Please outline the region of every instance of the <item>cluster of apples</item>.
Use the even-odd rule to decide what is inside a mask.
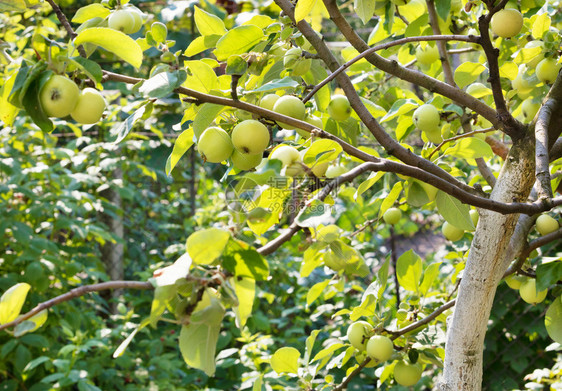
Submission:
[[[52,75],[41,89],[39,93],[39,100],[42,108],[45,114],[50,117],[63,118],[69,115],[77,122],[81,124],[93,124],[99,122],[106,107],[106,103],[103,97],[99,91],[93,88],[85,88],[81,91],[74,81],[65,76],[59,75]]]
[[[425,104],[418,107],[413,114],[413,121],[416,127],[423,132],[428,140],[435,144],[439,144],[443,141],[440,126],[440,114],[436,107],[431,104]]]
[[[144,18],[142,12],[135,7],[129,6],[114,11],[109,15],[108,20],[108,27],[112,29],[120,31],[126,34],[133,34],[137,32],[141,29],[143,22]]]
[[[547,295],[548,291],[547,289],[541,291],[537,291],[536,282],[535,278],[529,278],[525,276],[513,274],[505,278],[507,285],[514,290],[518,290],[521,298],[527,303],[535,305],[544,301]]]
[[[351,324],[347,330],[347,337],[351,345],[357,349],[360,353],[361,359],[364,353],[371,358],[372,362],[367,365],[372,367],[391,358],[394,352],[394,346],[392,340],[386,336],[374,334],[374,329],[367,321],[358,321]],[[397,384],[408,387],[416,384],[421,378],[423,367],[419,362],[413,363],[403,360],[399,360],[394,367],[394,378]]]
[[[460,240],[463,236],[465,231],[448,222],[445,222],[442,227],[442,232],[446,239],[454,242]],[[474,227],[476,227],[478,223],[479,219],[479,213],[475,210],[471,209],[469,212]]]

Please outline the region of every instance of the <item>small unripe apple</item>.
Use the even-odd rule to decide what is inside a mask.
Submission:
[[[301,162],[302,161],[301,156],[297,149],[291,146],[287,145],[280,145],[270,154],[269,159],[276,159],[280,160],[285,171],[284,174],[288,176],[296,176],[302,174],[304,171]]]
[[[306,74],[310,69],[312,65],[312,60],[313,59],[301,57],[303,58],[298,59],[296,63],[292,66],[291,74],[294,76],[302,76]]]
[[[538,232],[542,235],[546,235],[559,229],[559,225],[558,221],[548,215],[544,214],[540,216],[539,216],[536,221],[536,228]]]
[[[121,9],[113,12],[109,17],[108,22],[108,27],[112,29],[120,31],[126,34],[132,34],[135,26],[136,28],[135,18],[131,12],[125,9]]]
[[[383,362],[388,360],[393,355],[394,347],[391,339],[385,336],[379,335],[375,335],[368,340],[366,347],[366,351],[369,356],[373,359],[379,362]]]
[[[439,52],[437,46],[427,45],[426,44],[425,48],[418,46],[415,53],[416,58],[418,63],[428,66],[430,65],[439,59]]]
[[[232,142],[235,148],[240,152],[253,155],[262,153],[267,147],[269,145],[270,139],[269,131],[265,125],[256,120],[244,120],[235,126],[231,134]]]
[[[294,96],[290,95],[284,95],[277,100],[273,107],[273,111],[299,120],[304,120],[306,113],[306,108],[304,104],[301,100]],[[294,129],[294,127],[288,124],[278,122],[279,125],[285,129]]]
[[[530,277],[528,280],[522,283],[519,289],[520,297],[526,302],[530,304],[537,304],[542,302],[546,298],[548,291],[547,289],[541,291],[537,291],[536,286],[536,280]]]
[[[417,383],[421,378],[423,370],[420,363],[412,364],[407,363],[404,361],[400,361],[395,364],[394,371],[394,378],[397,383],[403,386],[409,387]]]
[[[442,232],[446,239],[447,239],[454,242],[459,240],[463,237],[464,233],[464,231],[447,222],[445,222],[442,227]]]
[[[327,168],[325,175],[328,178],[334,178],[346,173],[348,170],[344,167],[340,165],[332,165]]]
[[[562,64],[557,64],[556,60],[550,58],[546,58],[541,60],[536,67],[535,72],[538,79],[542,82],[546,84],[552,84],[556,78],[562,66]]]
[[[275,104],[280,97],[279,95],[275,94],[268,94],[264,96],[263,96],[259,103],[259,106],[266,109],[271,110],[273,110],[273,108]]]
[[[78,86],[71,80],[65,76],[57,75],[52,75],[40,90],[39,95],[39,100],[43,110],[47,116],[61,118],[68,116],[73,111],[77,104],[80,93]]]
[[[372,332],[373,328],[368,322],[364,321],[358,321],[353,323],[348,327],[347,332],[347,337],[351,345],[360,351],[365,351],[367,343],[369,339]]]
[[[490,91],[489,90],[484,84],[479,82],[475,82],[475,83],[470,84],[466,89],[467,94],[479,98],[483,96]]]
[[[143,22],[143,16],[140,10],[138,10],[134,8],[129,8],[128,10],[130,13],[134,20],[134,24],[131,29],[131,32],[128,34],[132,34],[137,32],[141,29]]]
[[[505,278],[505,280],[506,284],[512,289],[516,290],[520,289],[521,285],[528,280],[528,278],[524,276],[512,274]]]
[[[261,163],[262,159],[262,153],[254,154],[247,154],[240,152],[236,149],[232,152],[231,158],[232,162],[235,168],[239,170],[249,170],[256,167]]]
[[[346,96],[342,95],[334,95],[331,100],[327,108],[329,114],[334,120],[339,121],[344,121],[350,117],[352,110],[350,103]]]
[[[302,49],[297,47],[294,47],[286,51],[283,60],[283,64],[285,68],[292,68],[302,56]]]
[[[219,163],[227,159],[232,155],[234,148],[231,139],[226,131],[219,127],[208,127],[201,135],[198,141],[197,146],[199,151],[203,156],[206,162]]]
[[[540,104],[538,103],[534,103],[532,98],[527,98],[522,102],[521,109],[526,122],[532,121],[540,108]]]
[[[88,88],[83,89],[80,93],[76,106],[70,115],[77,122],[83,124],[93,124],[99,122],[106,107],[106,103],[103,97],[99,91],[93,88]]]
[[[400,209],[393,207],[387,210],[383,215],[383,220],[388,224],[394,225],[398,223],[402,216],[402,213]]]
[[[505,38],[509,38],[513,37],[519,33],[523,25],[523,16],[518,10],[514,9],[503,9],[493,15],[491,21],[490,25],[493,33],[498,36]]]
[[[431,132],[435,130],[438,126],[440,122],[440,117],[439,112],[436,107],[431,104],[424,104],[416,109],[413,114],[413,121],[416,127],[422,131],[427,132]]]

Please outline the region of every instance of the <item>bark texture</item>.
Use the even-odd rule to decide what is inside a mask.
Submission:
[[[460,286],[452,321],[448,330],[443,377],[438,389],[442,391],[475,391],[481,389],[484,339],[496,288],[506,269],[505,256],[509,249],[510,240],[514,232],[519,215],[515,214],[504,215],[486,210],[480,210],[480,218],[470,251]],[[534,182],[534,144],[531,136],[521,140],[515,141],[497,181],[490,198],[502,202],[526,201]]]

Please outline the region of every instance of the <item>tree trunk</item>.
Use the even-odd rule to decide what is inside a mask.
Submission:
[[[442,391],[475,391],[482,389],[483,345],[496,288],[509,263],[505,256],[518,219],[516,214],[505,215],[485,210],[480,210],[480,217],[461,282],[452,320],[448,328],[443,377],[438,389]],[[534,182],[534,144],[530,136],[524,139],[515,141],[497,181],[490,198],[502,202],[522,202],[526,201]]]

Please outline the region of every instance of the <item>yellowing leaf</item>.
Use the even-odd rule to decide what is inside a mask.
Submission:
[[[28,292],[31,287],[28,283],[18,283],[7,290],[0,298],[0,324],[8,323],[16,319],[20,313]]]
[[[230,233],[217,228],[210,228],[193,233],[187,240],[187,251],[195,264],[211,264],[220,256],[221,256],[231,236]]]
[[[462,88],[473,82],[477,80],[480,75],[485,71],[486,67],[480,63],[476,63],[467,61],[461,64],[455,71],[454,80],[460,88]]]
[[[413,250],[409,250],[398,258],[397,263],[397,271],[396,269],[399,284],[408,291],[417,292],[419,288],[420,281],[422,274],[422,260]]]
[[[113,53],[136,68],[140,68],[142,64],[143,56],[142,50],[138,43],[130,37],[120,31],[103,27],[93,27],[85,30],[78,34],[74,42],[76,46],[86,43],[94,44],[103,48],[108,51]]]
[[[304,19],[309,15],[313,8],[317,0],[298,0],[298,1],[295,8],[295,18],[296,22],[298,22]]]
[[[543,13],[539,15],[538,15],[535,20],[532,27],[532,34],[535,39],[540,39],[543,37],[544,33],[548,31],[551,25],[551,20],[548,14],[547,13]]]
[[[207,93],[214,89],[218,89],[219,85],[217,75],[209,65],[201,61],[186,61],[185,66],[189,69],[190,73],[183,84],[186,87],[200,92]]]
[[[110,10],[99,3],[93,3],[95,4],[90,4],[83,7],[79,8],[75,15],[72,19],[72,22],[77,23],[83,23],[87,21],[96,17],[105,18],[110,14]]]
[[[292,347],[284,347],[277,350],[271,358],[271,366],[275,372],[279,374],[284,373],[289,373],[298,374],[298,360],[300,356],[300,352],[296,349]]]
[[[238,301],[238,305],[235,309],[236,321],[237,326],[241,329],[245,326],[247,320],[251,314],[255,295],[255,280],[251,278],[243,277],[236,278],[236,277],[232,279],[233,281],[234,288]]]
[[[256,26],[250,25],[242,25],[244,26],[239,26],[231,30],[227,33],[217,42],[215,51],[213,52],[219,61],[225,60],[230,56],[236,54],[242,54],[250,51],[253,47],[264,39],[264,34],[263,30]]]

